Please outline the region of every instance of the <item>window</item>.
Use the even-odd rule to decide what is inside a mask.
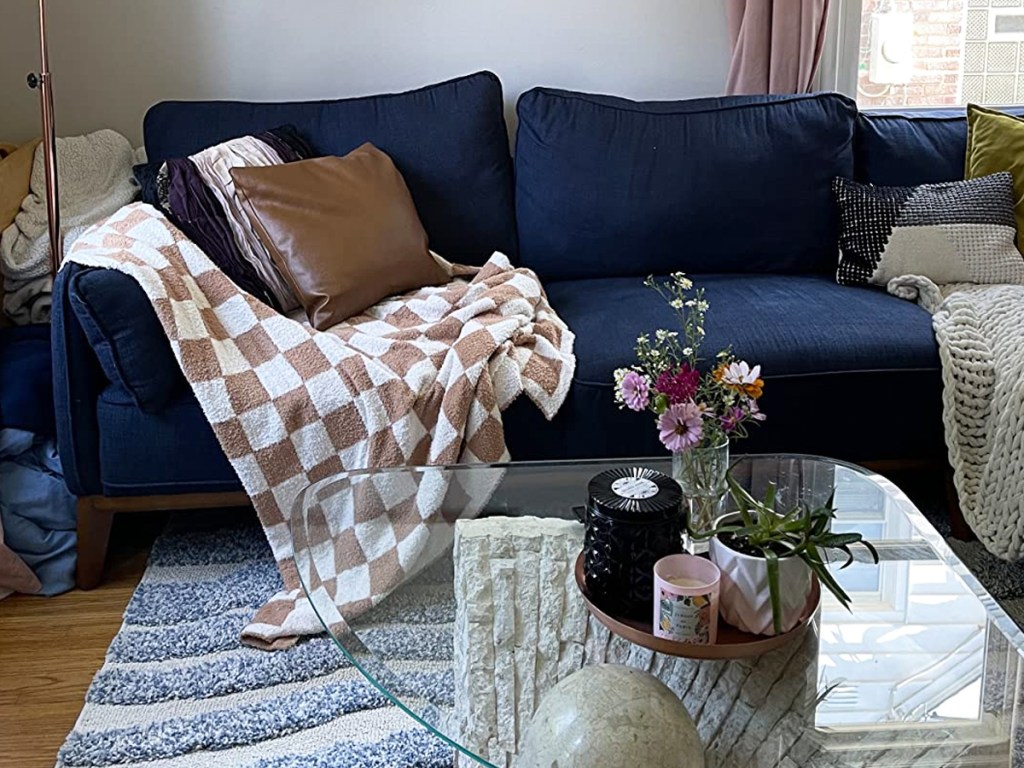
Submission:
[[[822,85],[853,95],[862,107],[888,107],[957,105],[969,102],[995,105],[1024,104],[1024,0],[841,0],[834,2],[830,27],[830,53],[823,62]]]

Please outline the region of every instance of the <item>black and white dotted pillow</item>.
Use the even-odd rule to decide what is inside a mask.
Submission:
[[[1013,177],[1008,171],[970,180],[910,187],[885,187],[863,184],[841,178],[833,180],[833,190],[840,212],[840,258],[836,281],[845,285],[863,284],[886,285],[891,278],[910,274],[928,277],[935,283],[1005,283],[1024,284],[1024,259],[1015,244],[1016,228]]]

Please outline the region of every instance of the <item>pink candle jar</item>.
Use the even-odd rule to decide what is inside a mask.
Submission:
[[[720,587],[720,572],[718,567],[707,559],[686,554],[675,554],[659,559],[654,567],[653,629],[656,637],[677,642],[703,645],[714,644],[717,639],[718,610]]]

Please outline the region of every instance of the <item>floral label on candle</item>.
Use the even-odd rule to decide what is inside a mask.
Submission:
[[[656,619],[659,636],[679,642],[698,644],[708,644],[710,640],[711,610],[711,594],[679,595],[660,588],[659,602],[659,615]]]

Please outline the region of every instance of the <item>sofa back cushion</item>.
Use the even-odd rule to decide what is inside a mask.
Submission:
[[[495,74],[482,72],[408,92],[329,101],[279,103],[211,102],[163,102],[149,109],[144,122],[145,144],[150,161],[187,156],[219,142],[286,124],[294,126],[319,155],[344,155],[366,142],[371,142],[392,157],[407,183],[434,250],[449,260],[482,264],[496,249],[514,257],[516,251],[512,172],[501,85]]]
[[[858,114],[855,146],[856,180],[884,186],[912,186],[963,180],[967,133],[965,108],[945,109],[919,109],[865,111]],[[1000,110],[1015,115],[1024,115],[1024,107],[1007,107]]]
[[[518,103],[519,128],[516,149],[516,198],[521,263],[549,279],[608,277],[674,272],[824,272],[835,268],[837,256],[837,217],[831,195],[832,178],[852,173],[855,104],[839,94],[710,98],[678,102],[635,102],[618,98],[538,88],[525,92]]]

